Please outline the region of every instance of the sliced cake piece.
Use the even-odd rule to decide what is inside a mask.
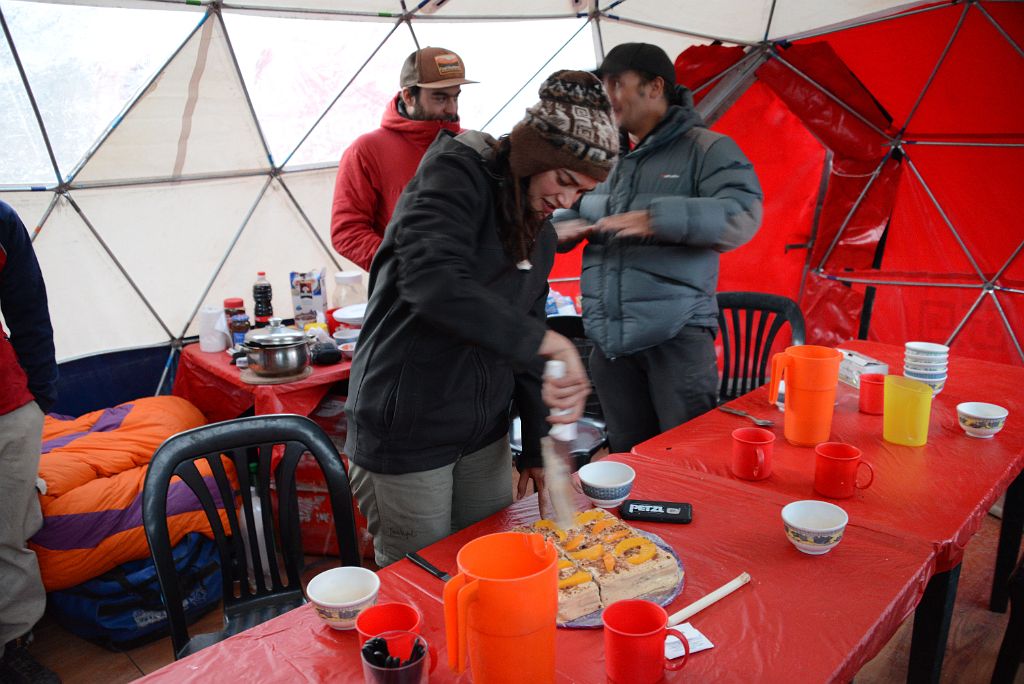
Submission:
[[[599,590],[590,572],[579,567],[576,563],[564,558],[559,560],[559,588],[557,621],[564,623],[601,609],[601,604]]]

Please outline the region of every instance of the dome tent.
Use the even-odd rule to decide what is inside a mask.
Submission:
[[[573,2],[569,0],[526,0],[511,6],[479,0],[429,0],[415,5],[394,0],[256,0],[222,3],[134,0],[52,3],[0,0],[5,40],[0,50],[0,83],[14,105],[0,113],[0,198],[13,205],[31,228],[50,294],[58,356],[68,370],[103,355],[102,366],[127,368],[138,354],[148,392],[165,391],[177,344],[194,333],[199,306],[249,292],[256,269],[271,272],[276,310],[290,312],[285,272],[320,267],[354,269],[329,247],[329,206],[337,160],[351,139],[376,126],[386,101],[394,94],[401,60],[418,45],[442,45],[459,51],[478,85],[466,86],[460,109],[463,126],[505,133],[535,99],[539,81],[556,68],[591,68],[615,43],[641,41],[657,43],[674,57],[682,80],[694,87],[709,121],[735,138],[754,161],[766,190],[766,224],[750,244],[724,256],[720,289],[766,289],[798,298],[808,318],[810,341],[832,342],[860,334],[892,343],[911,338],[951,341],[961,353],[1020,364],[1024,310],[1023,231],[1011,205],[1024,151],[1024,103],[1016,83],[1024,82],[1024,12],[1019,2],[905,3],[877,0],[836,3],[778,0]],[[559,262],[557,275],[574,275],[572,256]]]

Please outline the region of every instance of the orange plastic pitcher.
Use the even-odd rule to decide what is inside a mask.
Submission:
[[[523,682],[540,683],[555,681],[555,642],[557,607],[557,554],[554,546],[541,535],[507,532],[487,535],[465,544],[457,555],[459,573],[446,584],[444,591],[445,622],[449,665],[454,672],[464,672],[467,652],[473,679],[478,684]]]
[[[780,381],[785,378],[784,435],[789,442],[798,446],[814,446],[829,439],[842,353],[834,349],[813,345],[789,346],[785,351],[774,355],[772,359],[768,401],[774,405],[777,397]]]

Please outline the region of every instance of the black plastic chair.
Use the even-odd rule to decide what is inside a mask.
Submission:
[[[804,318],[796,302],[784,296],[753,292],[718,292],[717,299],[719,309],[718,320],[723,351],[723,367],[719,395],[719,404],[734,399],[766,383],[770,372],[768,365],[773,344],[783,327],[789,323],[792,345],[803,345],[806,338]]]
[[[1002,642],[997,657],[991,680],[992,684],[1012,684],[1016,678],[1018,667],[1024,656],[1024,566],[1024,556],[1022,556],[1008,581],[1010,606],[1009,618]]]
[[[294,472],[301,456],[309,451],[325,474],[342,564],[360,566],[351,490],[348,477],[335,446],[321,428],[308,419],[294,414],[247,417],[205,426],[174,435],[161,445],[152,458],[145,479],[142,500],[144,527],[168,614],[175,659],[179,659],[305,603],[300,577],[304,562]],[[169,488],[173,477],[178,475],[198,498],[213,530],[218,548],[223,585],[224,630],[189,637],[180,588],[172,557],[167,517]],[[254,486],[260,501],[263,536],[270,567],[263,568],[250,486]],[[195,464],[204,459],[209,465],[214,481],[209,487]],[[234,503],[240,500],[248,544],[244,541]],[[271,475],[278,498],[278,516],[272,514]],[[270,467],[275,448],[282,456],[273,474]],[[233,466],[239,489],[234,492],[228,473]],[[225,531],[220,513],[227,518],[230,530]],[[250,475],[250,463],[255,463],[255,480]]]

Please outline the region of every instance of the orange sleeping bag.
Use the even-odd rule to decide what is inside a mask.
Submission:
[[[73,419],[50,415],[45,418],[39,476],[46,482],[46,493],[39,496],[45,524],[29,543],[37,555],[45,587],[49,591],[68,588],[95,577],[127,561],[150,557],[142,521],[142,489],[148,464],[158,446],[171,435],[205,424],[204,416],[187,400],[172,396],[147,397]],[[198,531],[212,538],[211,529],[198,500],[185,483],[175,478],[168,495],[168,519],[172,545],[190,532]],[[211,474],[204,460],[197,465],[204,476]],[[215,502],[221,502],[215,486],[210,485]]]

